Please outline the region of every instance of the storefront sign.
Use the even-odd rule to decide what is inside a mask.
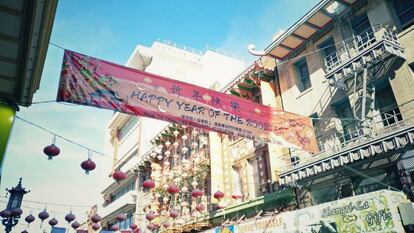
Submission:
[[[258,104],[233,96],[152,74],[136,70],[66,50],[65,49],[57,100],[60,101],[98,107],[136,115],[159,119],[179,124],[189,125],[200,128],[214,131],[293,148],[300,148],[310,152],[317,152],[318,149],[312,124],[309,118]]]

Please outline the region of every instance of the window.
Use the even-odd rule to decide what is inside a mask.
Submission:
[[[414,21],[414,5],[412,0],[393,0],[392,3],[394,6],[395,12],[398,19],[401,27],[403,28],[401,29],[405,29],[412,25]]]
[[[318,46],[321,50],[321,54],[324,59],[329,56],[334,56],[334,52],[336,52],[336,49],[334,39],[331,37],[327,39]]]
[[[126,123],[119,129],[118,134],[118,140],[121,141],[126,138],[126,137],[135,127],[139,120],[139,118],[134,116],[131,116]]]
[[[331,37],[330,37],[320,44],[319,44],[318,48],[319,48],[321,52],[321,56],[323,60],[325,65],[328,66],[328,67],[333,65],[334,64],[338,63],[338,57],[336,53],[336,49],[334,39]]]
[[[340,135],[340,141],[343,142],[351,140],[357,137],[358,137],[360,128],[358,126],[357,128],[356,120],[353,120],[354,118],[353,110],[352,109],[349,100],[349,98],[345,98],[338,103],[334,105],[336,116],[340,119],[342,127],[342,135]]]
[[[354,35],[361,35],[367,31],[368,30],[372,30],[371,25],[370,23],[367,15],[366,12],[365,12],[358,15],[354,15],[351,20],[351,25]]]
[[[311,87],[311,83],[307,64],[306,59],[299,60],[301,61],[296,62],[294,66],[296,70],[296,75],[299,82],[298,89],[299,87],[300,92],[302,92],[310,88]]]
[[[323,151],[322,136],[322,132],[321,123],[319,119],[319,115],[316,113],[314,113],[309,116],[312,120],[312,124],[314,129],[317,142],[319,150],[322,151]]]
[[[113,202],[118,199],[124,195],[128,192],[135,189],[135,180],[133,179],[131,179],[126,185],[112,194],[112,198],[111,201]]]

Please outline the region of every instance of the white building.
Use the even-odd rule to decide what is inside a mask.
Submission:
[[[108,139],[107,154],[114,154],[113,170],[108,172],[108,176],[114,171],[119,169],[128,174],[128,178],[118,183],[107,177],[107,185],[102,192],[105,201],[102,206],[98,208],[98,213],[103,217],[102,224],[103,229],[109,229],[112,225],[117,224],[121,230],[128,229],[131,223],[137,224],[141,229],[145,229],[146,222],[143,214],[144,200],[140,185],[145,177],[138,179],[137,172],[134,168],[140,159],[153,145],[149,141],[167,126],[167,122],[146,118],[142,118],[120,113],[115,113],[108,125]],[[244,68],[244,62],[236,58],[229,56],[215,48],[209,47],[203,52],[168,41],[160,42],[156,41],[151,47],[138,45],[128,61],[127,66],[166,77],[206,87],[216,82],[226,84],[239,74]],[[127,214],[127,220],[117,223],[116,216],[119,214]]]

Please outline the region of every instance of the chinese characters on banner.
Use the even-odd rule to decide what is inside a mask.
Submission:
[[[65,49],[57,100],[60,101],[103,108],[130,114],[158,119],[174,123],[181,124],[242,137],[292,148],[297,148],[312,152],[318,151],[314,132],[310,118],[251,102],[240,98],[190,84],[170,79],[80,54]]]

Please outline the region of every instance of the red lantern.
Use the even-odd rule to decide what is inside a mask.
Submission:
[[[195,189],[191,192],[191,196],[194,198],[197,198],[202,196],[204,194],[203,191],[199,190],[200,189]]]
[[[74,221],[71,225],[71,227],[75,230],[80,227],[80,224],[76,221]]]
[[[48,156],[48,160],[52,160],[55,156],[59,155],[60,151],[60,149],[56,146],[52,144],[48,146],[46,146],[43,150],[43,152]]]
[[[24,212],[19,208],[15,208],[10,211],[11,215],[11,216],[15,217],[18,216],[22,216],[20,215]]]
[[[4,210],[0,212],[0,216],[3,218],[7,218],[11,216],[11,212],[8,210]]]
[[[91,221],[94,223],[97,223],[101,221],[101,217],[97,214],[95,214],[91,217]]]
[[[150,221],[154,220],[156,216],[155,215],[153,212],[149,212],[151,213],[146,214],[146,218],[149,222]]]
[[[233,195],[232,193],[232,198],[236,200],[239,199],[243,198],[242,197],[242,195],[235,193]]]
[[[28,233],[28,231],[24,230],[20,233]]]
[[[122,214],[118,214],[116,217],[116,218],[118,222],[122,222],[122,221],[126,220],[127,216],[126,215],[121,213]]]
[[[73,221],[74,219],[75,221],[75,215],[71,214],[73,213],[71,212],[65,216],[65,220],[69,223]]]
[[[152,230],[156,229],[155,228],[154,224],[151,224],[151,223],[147,225],[147,229],[152,231]]]
[[[196,210],[200,212],[204,210],[205,208],[203,204],[197,204],[195,208],[196,208]]]
[[[178,212],[174,210],[170,210],[170,217],[172,217],[174,219],[178,217],[179,216]]]
[[[155,182],[153,180],[149,179],[150,180],[145,180],[143,183],[143,187],[146,189],[151,189],[155,187]]]
[[[81,164],[81,168],[86,171],[85,172],[86,174],[90,174],[88,173],[96,168],[96,164],[89,158],[88,159],[84,161]]]
[[[32,223],[35,219],[35,217],[31,214],[29,215],[25,218],[25,220],[28,224]]]
[[[163,225],[164,228],[169,228],[170,226],[171,225],[167,222],[164,222]]]
[[[127,175],[123,172],[119,170],[115,171],[112,175],[113,179],[118,182],[119,182],[127,178]]]
[[[180,188],[179,190],[179,187],[173,184],[169,186],[167,190],[167,192],[171,194],[172,195],[173,195],[179,192]]]
[[[224,193],[220,191],[218,191],[214,193],[214,198],[219,200],[224,197]]]
[[[42,212],[38,214],[39,219],[41,219],[42,223],[45,219],[49,218],[49,214],[45,211],[47,210],[42,211]]]
[[[114,231],[118,231],[119,230],[119,226],[117,225],[112,225],[110,229],[110,230]]]
[[[58,220],[54,218],[50,219],[52,220],[49,220],[49,225],[53,226],[52,227],[58,224]]]
[[[135,230],[139,227],[135,224],[133,222],[131,225],[130,223],[130,228],[133,230]]]
[[[100,229],[100,225],[96,223],[93,223],[92,228],[94,231],[98,231]]]

